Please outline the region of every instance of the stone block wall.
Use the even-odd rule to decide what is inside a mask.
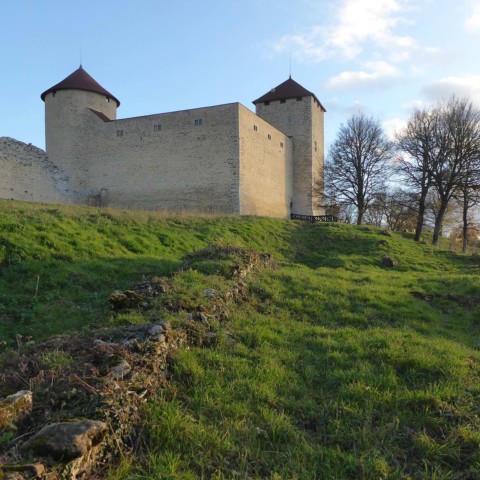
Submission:
[[[286,135],[293,138],[293,204],[292,209],[293,213],[308,215],[315,215],[324,213],[316,207],[317,203],[313,197],[313,189],[314,179],[323,164],[323,111],[320,105],[312,95],[302,97],[270,101],[267,106],[261,102],[256,104],[256,113],[267,122],[277,128]]]
[[[57,203],[67,203],[70,195],[68,177],[51,162],[43,150],[8,137],[0,137],[0,198],[34,202]]]
[[[78,161],[82,169],[82,177],[86,183],[77,186],[85,193],[87,203],[126,208],[198,212],[239,213],[239,176],[238,103],[110,121],[105,121],[91,111],[89,123],[84,131],[89,136],[82,141],[82,149]]]
[[[240,164],[240,210],[241,214],[270,216],[274,217],[289,218],[292,199],[292,165],[293,145],[291,139],[242,105],[239,105]]]

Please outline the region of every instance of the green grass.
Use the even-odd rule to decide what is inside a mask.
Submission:
[[[297,226],[274,220],[251,218],[239,223],[237,217],[171,218],[151,213],[110,211],[86,208],[45,206],[0,200],[0,338],[12,343],[16,334],[31,335],[38,340],[54,334],[103,322],[108,314],[107,296],[113,289],[125,289],[151,275],[165,275],[178,269],[184,256],[212,243],[242,245],[246,244],[257,248],[271,250],[282,257],[283,251],[289,248],[288,237]]]
[[[145,405],[143,433],[147,455],[127,458],[109,474],[111,479],[409,479],[480,479],[480,259],[416,243],[407,236],[386,235],[376,228],[331,224],[311,225],[288,221],[248,217],[164,217],[146,213],[128,213],[73,207],[38,206],[0,201],[0,256],[2,260],[0,283],[0,339],[12,345],[16,334],[31,335],[37,342],[50,334],[94,326],[142,322],[154,317],[168,318],[177,328],[186,322],[184,313],[168,312],[164,302],[171,299],[186,305],[209,301],[200,293],[208,287],[220,292],[230,286],[224,275],[231,265],[223,259],[198,260],[172,278],[173,290],[147,312],[135,311],[112,316],[105,299],[112,290],[126,288],[148,276],[178,272],[189,254],[211,244],[247,246],[272,254],[280,263],[276,270],[260,270],[246,280],[249,286],[248,302],[229,305],[230,320],[215,325],[218,340],[215,347],[183,349],[173,360],[170,386]],[[382,268],[381,259],[386,254],[400,261],[396,269]],[[43,360],[54,366],[69,360],[52,353]]]

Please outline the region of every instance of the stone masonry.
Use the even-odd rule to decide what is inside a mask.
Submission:
[[[68,77],[42,94],[45,105],[46,152],[10,139],[0,141],[0,164],[6,173],[0,180],[0,197],[55,203],[74,203],[148,210],[202,212],[267,216],[288,218],[291,213],[318,214],[312,194],[313,182],[318,175],[323,175],[323,108],[314,95],[290,79],[266,94],[271,101],[256,101],[256,114],[240,104],[236,103],[117,120],[117,108],[121,103],[80,67]]]

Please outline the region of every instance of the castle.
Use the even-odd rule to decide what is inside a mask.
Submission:
[[[33,169],[17,172],[0,180],[0,197],[26,200],[84,204],[148,210],[209,212],[229,214],[258,215],[288,218],[291,214],[316,215],[324,213],[317,206],[320,202],[313,195],[314,182],[323,175],[324,125],[324,109],[315,95],[290,78],[255,101],[256,114],[239,103],[235,103],[117,120],[118,99],[99,84],[81,67],[60,82],[42,93],[41,98],[45,101],[46,158]],[[3,155],[0,142],[0,168],[12,169],[12,160]]]

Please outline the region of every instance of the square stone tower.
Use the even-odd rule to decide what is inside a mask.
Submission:
[[[326,111],[315,95],[300,85],[290,77],[290,78],[253,102],[256,108],[256,114],[288,136],[293,139],[293,197],[291,203],[291,213],[306,215],[323,215],[323,198],[318,198],[318,192],[314,192],[314,183],[324,179],[324,115]]]

